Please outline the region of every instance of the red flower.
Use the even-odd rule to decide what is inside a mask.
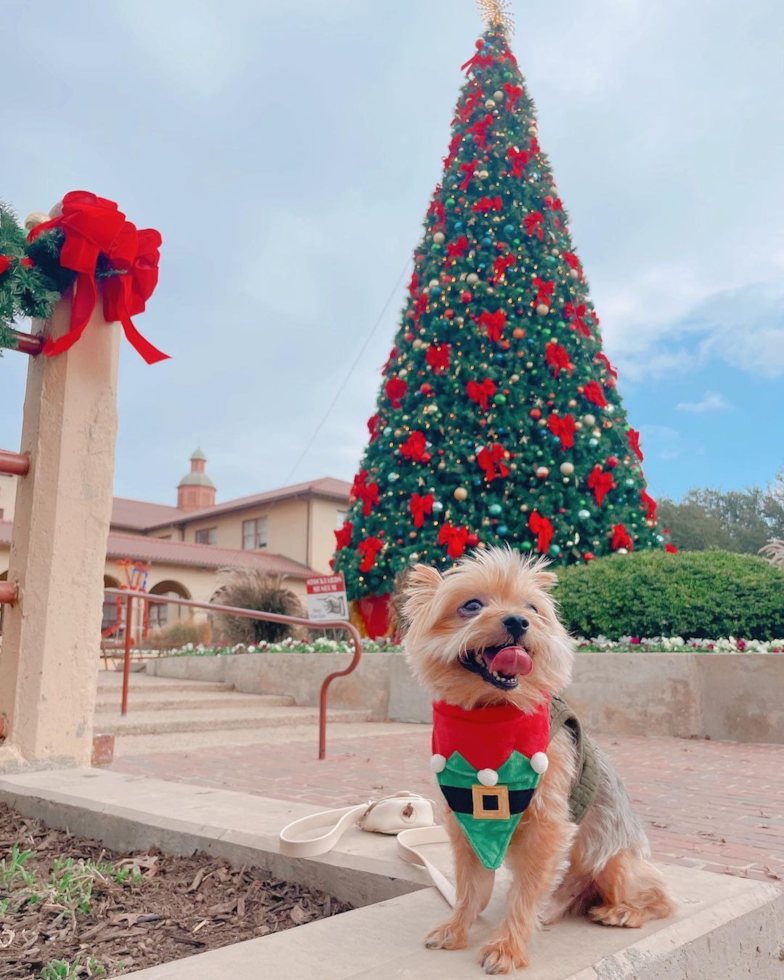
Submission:
[[[416,430],[411,433],[408,438],[401,446],[401,453],[406,458],[416,462],[421,461],[426,451],[426,438],[423,432]]]
[[[404,396],[407,390],[407,384],[404,380],[397,377],[393,377],[386,382],[385,389],[386,394],[390,401],[393,409],[399,409],[401,406],[401,400]]]
[[[640,437],[640,433],[636,430],[630,427],[628,430],[627,435],[630,446],[640,462],[644,461],[644,457],[639,444]]]
[[[557,377],[560,370],[567,370],[570,376],[574,369],[570,364],[569,356],[565,348],[553,341],[549,341],[546,346],[545,351],[545,357],[547,365],[554,367],[553,376]]]
[[[353,531],[353,524],[349,521],[344,521],[341,528],[333,532],[336,540],[336,551],[339,551],[347,547],[351,544]]]
[[[483,448],[477,455],[477,463],[485,472],[485,481],[490,482],[497,477],[505,478],[509,473],[509,469],[504,462],[505,456],[505,451],[502,445],[497,442],[491,445]]]
[[[369,484],[366,482],[369,475],[367,470],[361,470],[356,476],[353,483],[351,493],[355,497],[363,502],[363,515],[366,517],[370,515],[373,506],[380,503],[379,489],[378,484],[374,482]]]
[[[448,369],[450,363],[451,345],[447,343],[439,345],[431,344],[428,348],[426,354],[426,360],[435,373],[439,373]]]
[[[507,321],[507,315],[504,310],[500,309],[491,314],[487,311],[483,311],[479,318],[479,325],[485,327],[487,331],[488,339],[493,342],[497,342],[501,339],[502,333]]]
[[[615,483],[610,472],[602,473],[601,466],[597,464],[593,469],[587,480],[587,486],[594,491],[595,498],[598,506],[602,506],[605,497],[609,491],[615,489],[617,485]]]
[[[613,534],[611,542],[611,546],[613,550],[617,550],[621,548],[626,548],[630,553],[633,549],[633,543],[624,525],[620,523],[613,526]]]
[[[562,451],[574,447],[575,421],[570,413],[560,418],[556,413],[552,413],[548,420],[548,428],[553,435],[560,439]]]
[[[483,410],[487,412],[489,399],[494,396],[497,390],[496,384],[488,377],[480,384],[474,381],[469,381],[466,389],[468,397],[474,402],[480,405]]]
[[[455,559],[459,558],[464,554],[467,541],[469,534],[468,528],[464,526],[457,527],[449,523],[445,523],[440,527],[438,538],[438,543],[442,545],[447,545],[447,552],[450,558]]]
[[[587,400],[599,408],[604,408],[608,404],[604,396],[603,390],[599,384],[595,381],[589,381],[584,387],[583,394]]]
[[[414,492],[410,498],[409,507],[410,513],[412,514],[414,526],[418,528],[423,527],[425,516],[431,514],[433,510],[434,497],[433,493],[422,496]]]
[[[371,536],[359,542],[358,551],[362,559],[359,567],[361,572],[365,573],[371,570],[374,566],[376,562],[377,556],[383,547],[383,541],[376,537]]]
[[[537,535],[537,550],[543,554],[547,553],[553,538],[554,531],[553,526],[549,519],[540,515],[537,511],[532,511],[529,517],[528,527],[533,533]]]

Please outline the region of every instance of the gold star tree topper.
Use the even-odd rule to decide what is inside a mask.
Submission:
[[[514,20],[511,8],[511,4],[510,0],[477,0],[477,6],[484,21],[491,27],[500,27],[508,33],[512,33],[514,29]]]

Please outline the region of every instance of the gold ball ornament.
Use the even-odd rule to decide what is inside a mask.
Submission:
[[[516,374],[512,374],[510,378],[511,383],[516,383],[520,381],[520,375]]]
[[[489,176],[489,172],[486,170],[482,170],[477,173],[477,177],[482,180],[486,180]]]
[[[26,217],[24,225],[25,229],[29,231],[41,224],[50,220],[50,216],[46,213],[42,212],[32,212]]]
[[[573,474],[575,469],[574,465],[570,462],[563,462],[560,466],[560,471],[564,476],[568,477]]]
[[[504,96],[504,93],[500,90],[496,90],[493,94],[493,98],[498,102],[502,101]]]
[[[438,244],[443,244],[445,240],[445,236],[443,232],[439,231],[433,235],[433,241]]]
[[[574,399],[570,399],[567,405],[571,408],[575,408],[577,405],[577,401]]]
[[[467,282],[472,285],[478,282],[479,278],[478,274],[474,273],[469,273],[467,276]]]
[[[579,278],[579,270],[572,267],[569,271],[570,278],[571,277],[575,279]]]
[[[583,415],[583,421],[586,426],[591,427],[595,425],[596,419],[594,415],[590,414]]]
[[[468,490],[463,487],[457,487],[454,492],[453,495],[456,500],[461,502],[466,500],[468,496]]]
[[[654,520],[650,519],[646,519],[645,523],[648,528],[653,528],[656,526],[656,522]]]
[[[536,476],[540,479],[547,479],[550,473],[549,468],[544,466],[541,466],[536,469]]]
[[[440,284],[439,280],[437,279],[432,279],[429,283],[429,288],[433,288],[439,286]]]
[[[529,135],[536,135],[537,131],[537,127],[536,125],[533,125],[529,126],[528,131]]]
[[[537,315],[543,317],[547,315],[549,311],[549,307],[546,304],[542,303],[536,307],[536,311]]]
[[[485,104],[485,108],[491,110],[496,107],[496,101],[491,98],[486,100]]]
[[[424,343],[421,338],[416,338],[411,345],[415,349],[419,349],[423,347]]]

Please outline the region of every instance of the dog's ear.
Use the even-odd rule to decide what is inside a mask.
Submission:
[[[536,571],[533,578],[535,585],[545,591],[550,591],[554,587],[558,580],[557,573],[542,569]]]
[[[431,566],[417,563],[406,572],[403,588],[403,593],[405,616],[408,621],[431,600],[442,581],[440,573]]]

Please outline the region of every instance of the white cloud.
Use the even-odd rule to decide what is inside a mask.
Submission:
[[[678,410],[695,413],[702,413],[725,410],[731,407],[722,394],[718,392],[706,391],[702,399],[696,402],[681,402],[676,406]]]

